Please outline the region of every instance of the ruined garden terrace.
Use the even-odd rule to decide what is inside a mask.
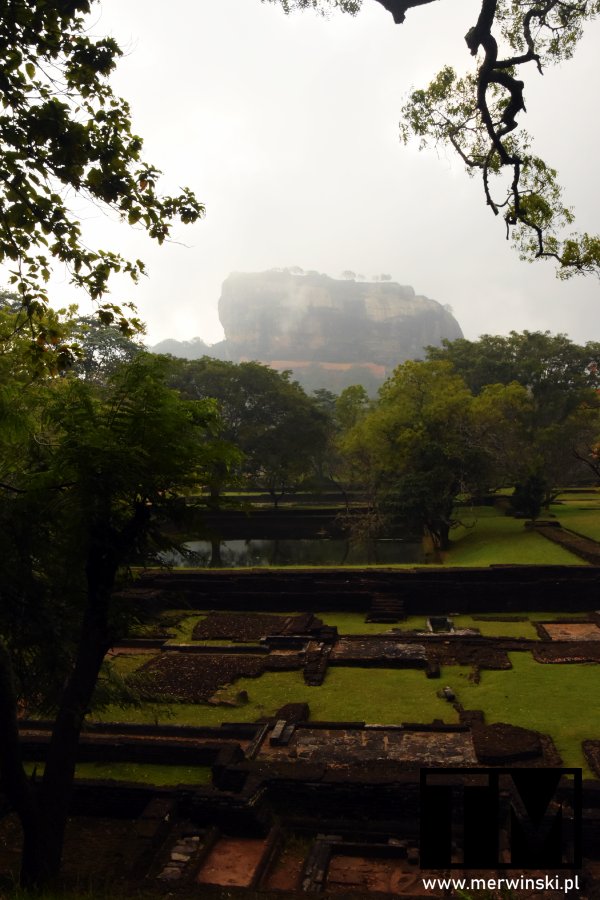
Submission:
[[[145,698],[140,707],[111,707],[93,715],[81,739],[73,815],[67,843],[65,878],[110,879],[124,895],[140,885],[152,893],[191,896],[204,885],[217,893],[235,887],[267,897],[271,891],[422,895],[416,826],[420,766],[582,766],[584,777],[586,884],[597,878],[600,829],[600,655],[599,569],[586,566],[452,570],[251,572],[193,572],[147,575],[127,595],[143,617],[138,635],[114,647],[108,658],[115,670]],[[31,716],[21,721],[21,741],[31,766],[42,767],[50,725]],[[0,871],[7,877],[17,869],[19,841],[15,820],[8,814],[0,822]]]

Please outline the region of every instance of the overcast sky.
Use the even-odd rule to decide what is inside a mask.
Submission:
[[[551,263],[522,264],[503,237],[503,225],[484,205],[480,183],[469,178],[449,154],[402,146],[397,135],[400,109],[409,89],[424,85],[448,61],[464,72],[472,63],[462,36],[476,20],[479,0],[448,0],[412,11],[402,27],[374,0],[365,0],[357,18],[336,14],[325,20],[310,12],[285,16],[280,7],[245,0],[104,0],[95,9],[92,33],[114,35],[126,52],[114,79],[115,89],[131,103],[135,128],[145,139],[145,156],[165,172],[160,186],[167,192],[187,184],[207,206],[207,217],[194,226],[177,228],[177,243],[158,248],[148,239],[94,210],[86,214],[86,227],[99,243],[145,259],[150,274],[137,289],[115,284],[113,297],[134,299],[147,326],[150,344],[167,337],[222,339],[217,312],[220,285],[229,273],[298,265],[337,277],[347,268],[369,276],[383,272],[452,308],[467,337],[522,329],[564,331],[577,341],[600,340],[600,284],[594,277],[558,282]],[[531,67],[526,92],[527,128],[537,136],[537,150],[558,168],[568,201],[576,210],[579,228],[597,231],[599,188],[596,148],[600,139],[597,111],[600,26],[590,26],[574,60],[540,78]],[[58,302],[75,296],[60,277],[53,284]]]

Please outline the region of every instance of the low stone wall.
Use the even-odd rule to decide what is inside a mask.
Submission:
[[[144,574],[126,596],[133,602],[137,599],[145,608],[164,609],[180,604],[191,609],[212,609],[239,611],[260,610],[266,612],[368,611],[374,594],[388,594],[402,600],[407,614],[446,614],[458,611],[464,614],[497,611],[506,612],[592,610],[597,608],[600,585],[600,566],[491,566],[486,568],[428,568],[393,570],[351,569],[271,571],[267,570],[229,571],[207,570]]]

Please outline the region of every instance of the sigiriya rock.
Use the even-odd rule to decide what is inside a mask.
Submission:
[[[260,273],[233,273],[224,281],[219,302],[219,314],[226,340],[207,350],[210,355],[234,361],[257,360],[279,369],[290,369],[307,390],[324,387],[338,391],[350,384],[362,383],[372,391],[404,360],[423,358],[423,348],[429,345],[439,345],[443,339],[453,340],[462,337],[461,328],[450,312],[436,301],[415,294],[413,288],[390,281],[339,280],[314,272],[299,274],[286,270],[272,270]],[[160,352],[177,352],[168,341],[153,349]],[[178,355],[187,355],[183,345]]]

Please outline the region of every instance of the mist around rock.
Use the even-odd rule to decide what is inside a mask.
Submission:
[[[352,384],[361,384],[373,395],[397,365],[410,359],[422,359],[426,346],[440,346],[444,339],[454,340],[463,336],[461,328],[449,309],[434,300],[416,294],[412,287],[388,280],[368,281],[349,277],[339,280],[317,272],[284,269],[255,273],[231,273],[224,282],[218,308],[226,340],[210,346],[196,336],[188,341],[164,340],[152,348],[154,352],[195,359],[205,355],[234,362],[259,361],[280,371],[289,369],[307,392],[324,387],[337,393]]]

